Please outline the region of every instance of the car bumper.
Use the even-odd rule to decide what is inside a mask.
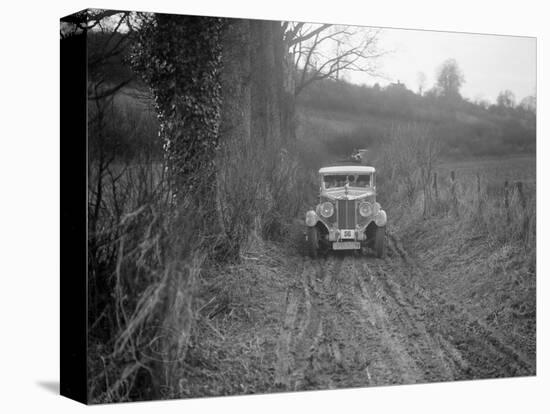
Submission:
[[[335,250],[357,250],[361,249],[361,243],[357,241],[341,241],[339,242],[333,242],[332,245],[332,249]]]

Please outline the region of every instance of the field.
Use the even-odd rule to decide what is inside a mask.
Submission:
[[[448,175],[451,171],[455,171],[458,177],[466,177],[470,179],[479,174],[484,177],[487,183],[495,184],[499,183],[503,185],[505,181],[514,182],[519,181],[534,186],[536,177],[536,157],[532,155],[517,155],[515,156],[509,156],[486,158],[473,159],[460,161],[443,161],[438,169],[442,175]]]

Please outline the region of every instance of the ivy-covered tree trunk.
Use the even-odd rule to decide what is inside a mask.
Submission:
[[[197,213],[204,217],[215,217],[213,213],[216,187],[214,159],[218,145],[221,99],[220,75],[221,71],[221,35],[224,23],[223,19],[218,18],[176,15],[155,14],[140,32],[138,43],[134,50],[133,61],[135,69],[139,72],[150,87],[154,96],[160,123],[160,133],[164,143],[171,189],[177,204],[185,200],[195,204],[188,207],[198,209]]]
[[[279,219],[286,213],[279,204],[286,202],[280,196],[288,190],[285,185],[287,170],[284,159],[287,155],[284,148],[293,142],[295,134],[294,118],[295,114],[292,69],[285,46],[281,22],[166,15],[156,14],[141,30],[134,58],[135,67],[153,91],[161,126],[160,134],[164,140],[172,187],[177,205],[184,201],[193,203],[182,207],[202,213],[193,224],[204,233],[206,223],[212,236],[224,235],[222,245],[216,247],[219,254],[236,257],[243,242],[252,228],[262,232],[266,225],[266,217]],[[220,151],[219,140],[220,135],[224,143]]]

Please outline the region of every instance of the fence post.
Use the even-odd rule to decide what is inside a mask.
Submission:
[[[506,216],[507,224],[510,224],[510,220],[509,201],[509,185],[507,179],[504,183],[504,204],[506,212]]]
[[[523,182],[517,182],[516,185],[517,190],[522,209],[523,220],[522,227],[522,237],[524,241],[527,241],[528,236],[529,222],[530,218],[527,211],[526,212],[527,207],[526,198],[523,189]]]
[[[457,217],[459,216],[458,207],[458,202],[456,194],[456,178],[455,171],[451,171],[451,186],[450,190],[451,194],[453,208],[454,212]]]
[[[483,200],[482,201],[481,188],[481,181],[479,171],[477,174],[476,172],[477,182],[477,205],[478,213],[481,213]]]
[[[523,209],[527,208],[526,207],[526,201],[525,196],[523,190],[523,186],[522,182],[516,182],[516,186],[520,202]]]
[[[436,202],[438,199],[438,187],[437,178],[437,174],[438,173],[434,172],[433,177],[433,184],[435,196]]]

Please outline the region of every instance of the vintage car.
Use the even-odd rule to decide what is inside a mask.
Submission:
[[[365,247],[374,249],[378,257],[383,257],[385,253],[385,233],[387,217],[385,212],[376,200],[376,190],[375,167],[360,165],[336,165],[319,169],[320,189],[319,204],[313,209],[307,211],[305,219],[306,229],[306,241],[309,254],[314,258],[322,247],[334,250],[360,250]]]

